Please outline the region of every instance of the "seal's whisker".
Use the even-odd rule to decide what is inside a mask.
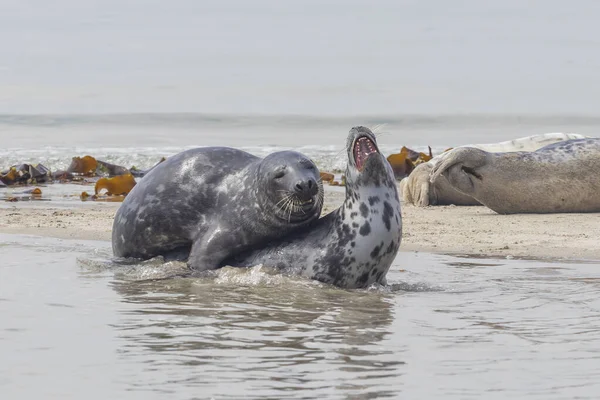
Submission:
[[[290,197],[290,203],[289,212],[288,221],[291,221],[291,214],[297,212],[298,204],[298,199],[295,195]]]
[[[293,210],[295,213],[299,211],[303,212],[302,213],[302,214],[306,214],[302,207],[302,203],[301,202],[298,198],[294,196],[293,201]]]
[[[347,150],[347,149],[348,148],[344,147],[334,155],[334,158],[336,158],[342,154],[343,152]]]
[[[288,209],[292,200],[292,194],[289,194],[283,198],[278,204],[281,203],[283,202],[284,203],[280,206],[278,205],[278,208],[282,213],[284,216],[288,211]]]
[[[296,212],[300,211],[304,214],[305,214],[304,210],[303,210],[301,201],[296,197],[295,200],[294,207],[294,212]]]
[[[291,207],[292,200],[292,196],[288,196],[284,206],[285,206],[286,211],[287,213],[288,208]]]
[[[316,205],[317,209],[321,208],[324,202],[324,191],[322,190],[320,190],[318,194],[317,201],[316,200]]]
[[[286,204],[286,209],[289,213],[288,221],[291,217],[291,214],[293,210],[293,203],[294,199],[292,195],[291,197],[290,195],[289,200]]]
[[[278,206],[285,201],[289,199],[290,195],[286,195],[288,196],[285,196],[276,203],[275,206]]]
[[[283,217],[284,216],[285,216],[287,212],[287,206],[289,202],[289,199],[286,199],[286,202],[282,205],[280,209]]]
[[[382,134],[386,134],[390,132],[383,131],[383,128],[384,130],[387,124],[385,123],[380,123],[382,124],[377,124],[373,125],[370,129],[373,134],[377,137]]]
[[[281,211],[284,216],[286,212],[286,206],[287,202],[285,203],[280,206],[279,205],[279,210]]]

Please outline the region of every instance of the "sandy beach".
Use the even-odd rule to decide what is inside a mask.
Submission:
[[[421,208],[403,204],[402,210],[404,231],[401,251],[418,251],[451,254],[463,254],[500,257],[587,259],[600,260],[600,247],[597,242],[600,235],[600,214],[544,214],[498,215],[484,206],[472,207],[440,206]],[[110,241],[113,218],[119,203],[101,203],[86,207],[74,207],[68,208],[52,206],[49,202],[32,204],[18,203],[4,203],[0,211],[0,232],[37,235],[69,239],[85,239]],[[326,187],[326,200],[323,213],[328,213],[340,205],[344,198],[343,189]]]

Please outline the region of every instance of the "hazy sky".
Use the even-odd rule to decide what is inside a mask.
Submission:
[[[4,0],[0,4],[0,113],[139,112],[181,111],[214,113],[375,114],[430,113],[597,113],[600,96],[600,2],[589,0],[418,1],[240,0],[236,1],[70,0]]]

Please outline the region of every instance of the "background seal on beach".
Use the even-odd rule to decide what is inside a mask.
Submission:
[[[225,147],[206,147],[185,151],[169,158],[151,170],[131,191],[115,215],[112,236],[113,252],[115,256],[145,259],[182,251],[188,259],[188,265],[195,270],[207,270],[219,267],[223,259],[254,246],[264,245],[270,240],[308,225],[320,216],[323,200],[323,191],[317,166],[301,153],[290,151],[275,152],[262,159],[243,151]]]
[[[528,213],[595,212],[600,212],[600,138],[589,138],[564,141],[552,144],[533,152],[493,153],[470,147],[457,148],[433,168],[431,178],[432,183],[443,177],[456,189],[474,198],[494,211],[501,214]]]
[[[348,162],[346,172],[346,197],[342,206],[318,220],[314,225],[292,233],[283,239],[264,248],[226,260],[229,265],[247,267],[261,264],[279,269],[285,272],[303,276],[346,288],[363,288],[375,283],[385,284],[385,277],[398,251],[402,236],[402,222],[399,198],[393,170],[384,156],[379,152],[374,134],[367,128],[359,126],[351,129],[347,141]]]
[[[433,184],[429,179],[432,169],[456,149],[452,149],[435,157],[430,161],[418,165],[409,176],[400,182],[400,188],[404,202],[422,207],[434,205],[481,205],[481,203],[472,197],[455,189],[442,174]],[[534,151],[550,144],[565,140],[586,138],[582,135],[566,133],[547,133],[545,134],[535,135],[497,143],[466,145],[458,147],[472,147],[491,152],[505,153],[504,152]]]

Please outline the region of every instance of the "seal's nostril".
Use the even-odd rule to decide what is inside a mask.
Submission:
[[[300,182],[295,185],[295,187],[296,191],[301,192],[303,191],[303,186],[301,182]]]
[[[311,189],[313,187],[314,183],[314,181],[313,180],[309,180],[308,183],[308,188]]]

